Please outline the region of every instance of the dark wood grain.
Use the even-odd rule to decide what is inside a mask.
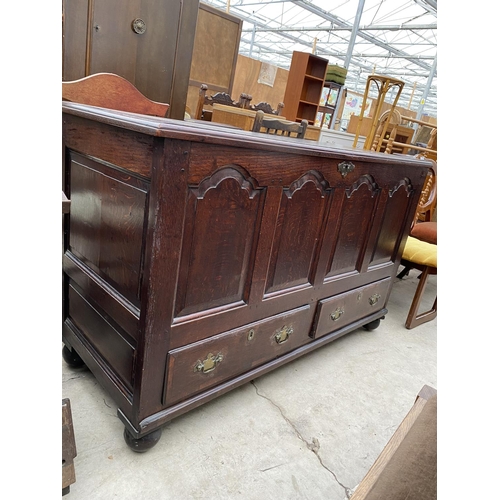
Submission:
[[[172,404],[186,398],[186,394],[193,395],[223,382],[240,373],[248,371],[288,352],[308,342],[307,334],[312,322],[312,308],[307,304],[301,308],[254,323],[249,324],[242,328],[233,330],[210,338],[198,343],[170,351],[167,362],[167,370],[165,400],[165,404]],[[206,373],[196,369],[196,365],[206,359],[209,354],[219,355],[221,360],[212,371]],[[290,337],[282,343],[277,342],[276,337],[283,328],[291,330]]]
[[[79,79],[97,73],[114,73],[126,79],[151,100],[170,104],[169,116],[181,121],[184,117],[196,28],[199,0],[85,0],[63,0],[63,81]],[[146,27],[143,33],[133,31],[132,24],[135,19],[141,19]]]
[[[64,336],[118,403],[120,415],[132,437],[138,438],[162,426],[166,421],[249,380],[294,359],[383,316],[428,167],[428,161],[361,151],[332,149],[306,141],[237,130],[63,103],[63,130],[65,149],[65,193],[72,201],[71,213],[66,215],[65,296]],[[338,167],[346,160],[353,164],[350,173]],[[285,341],[277,344],[276,334]],[[255,338],[247,338],[253,328]]]

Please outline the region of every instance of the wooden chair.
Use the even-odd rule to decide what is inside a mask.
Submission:
[[[362,128],[362,124],[367,103],[369,92],[374,83],[378,96],[370,110],[372,117],[372,122],[366,137],[363,149],[371,150],[380,118],[382,114],[382,108],[390,91],[396,88],[397,92],[393,99],[388,112],[389,116],[392,116],[404,86],[404,81],[381,75],[372,74],[367,77],[364,96],[361,107],[353,144],[354,149],[357,145],[358,139]],[[380,134],[382,138],[385,136],[390,120],[385,120],[384,125]],[[380,151],[381,141],[377,146],[376,151]]]
[[[412,268],[421,271],[419,282],[405,324],[406,328],[411,329],[433,319],[437,316],[437,295],[431,308],[422,313],[418,312],[429,275],[437,275],[437,222],[433,221],[434,211],[437,201],[437,165],[433,161],[433,166],[429,170],[419,201],[408,239],[404,249],[401,264],[405,268],[397,276],[400,280],[407,276]]]
[[[211,119],[211,112],[207,112],[204,109],[205,106],[210,106],[216,103],[239,108],[248,109],[250,105],[250,101],[252,100],[252,96],[242,92],[238,101],[234,101],[228,93],[224,92],[218,92],[211,96],[207,96],[208,85],[202,84],[200,87],[195,119],[210,121]]]
[[[392,138],[391,146],[394,141],[396,134],[397,126],[401,124],[401,116],[400,112],[396,109],[392,110],[388,110],[382,113],[379,118],[374,139],[370,149],[373,151],[380,151],[383,143],[389,141],[384,141],[384,137],[382,135],[384,128],[390,130],[390,138]],[[386,145],[385,151],[387,154],[391,152]],[[386,124],[387,120],[390,123]]]
[[[374,143],[377,147],[378,143],[386,145],[384,153],[392,154],[394,147],[402,148],[404,155],[407,150],[414,150],[419,152],[418,154],[432,160],[437,161],[437,125],[432,124],[427,122],[409,117],[403,116],[398,113],[400,118],[399,123],[395,123],[392,127],[390,135],[388,139],[380,138],[378,132]],[[403,143],[396,141],[396,136],[402,127],[403,122],[408,126],[411,123],[416,123],[421,127],[426,127],[431,129],[429,138],[426,146],[424,147],[412,144]],[[376,150],[373,146],[371,150]]]
[[[283,111],[284,105],[284,103],[280,102],[276,110],[273,110],[272,106],[269,103],[265,102],[259,102],[258,104],[254,105],[250,105],[249,109],[253,111],[257,111],[261,110],[265,113],[268,114],[272,114],[277,116],[281,116]]]
[[[152,101],[141,93],[132,83],[118,75],[110,73],[97,73],[78,80],[66,82],[62,82],[62,96],[63,100],[122,111],[131,112],[155,116],[166,117],[169,108],[169,104]]]
[[[302,120],[301,123],[266,117],[263,111],[259,110],[256,114],[253,126],[252,131],[257,132],[264,132],[268,134],[278,135],[292,137],[296,137],[302,140],[305,136],[308,124],[307,120]]]

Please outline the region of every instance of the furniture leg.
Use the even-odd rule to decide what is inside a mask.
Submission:
[[[157,444],[161,437],[162,429],[160,428],[140,438],[135,438],[126,427],[124,433],[124,439],[129,448],[135,452],[139,453],[146,452]]]
[[[73,428],[70,400],[66,398],[62,400],[62,495],[66,495],[70,490],[70,485],[76,481],[75,470],[73,461],[77,454]]]
[[[407,329],[411,329],[433,319],[437,316],[437,296],[431,309],[425,312],[418,314],[418,311],[423,294],[431,268],[427,266],[423,271],[420,277],[416,292],[411,305],[405,325]]]

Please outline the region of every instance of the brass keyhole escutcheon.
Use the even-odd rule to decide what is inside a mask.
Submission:
[[[281,344],[287,341],[292,333],[293,333],[293,327],[283,326],[280,330],[276,332],[274,336],[275,340],[278,344]]]
[[[344,314],[344,309],[340,307],[338,307],[335,311],[330,314],[330,316],[331,320],[336,321]]]
[[[369,300],[369,304],[372,306],[376,304],[379,300],[381,297],[381,295],[377,293],[376,293],[371,296],[370,296]]]
[[[212,353],[209,353],[204,361],[198,360],[194,367],[194,372],[200,372],[205,374],[210,372],[214,370],[221,361],[222,361],[223,357],[222,353],[218,353],[215,357]]]
[[[348,161],[344,161],[338,164],[338,170],[341,174],[344,179],[346,177],[348,173],[352,172],[355,168],[355,166],[352,162]]]
[[[254,338],[255,334],[255,333],[254,329],[250,329],[247,336],[248,341],[250,341]]]

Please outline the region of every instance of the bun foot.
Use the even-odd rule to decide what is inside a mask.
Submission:
[[[377,319],[363,326],[366,330],[370,331],[374,330],[379,327],[380,323],[380,319]]]
[[[138,453],[142,453],[147,451],[156,445],[160,439],[162,433],[162,429],[160,428],[140,438],[134,438],[130,432],[125,428],[124,433],[124,439],[129,448]]]
[[[74,349],[70,349],[66,346],[64,346],[62,350],[62,356],[64,360],[69,366],[73,368],[77,368],[81,367],[85,365],[85,363],[84,362]]]

